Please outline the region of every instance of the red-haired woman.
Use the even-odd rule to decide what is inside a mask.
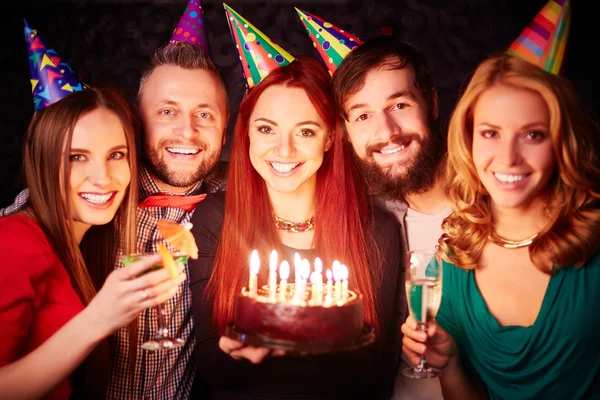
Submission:
[[[199,261],[190,264],[190,282],[198,345],[196,355],[199,372],[212,384],[212,398],[305,398],[316,399],[389,397],[399,357],[399,328],[405,308],[401,252],[403,248],[395,220],[387,214],[369,208],[367,199],[343,138],[335,129],[336,116],[330,92],[330,78],[323,64],[309,57],[300,57],[287,66],[276,69],[248,93],[240,107],[232,147],[227,194],[210,196],[198,206],[193,219],[193,232],[201,249]],[[247,283],[249,255],[253,249],[260,249],[262,260],[268,260],[270,251],[274,249],[293,266],[294,252],[312,261],[318,255],[327,266],[335,259],[350,266],[350,279],[364,295],[365,322],[377,328],[379,340],[375,346],[360,351],[302,358],[289,356],[268,358],[268,350],[249,347],[221,336],[225,328],[233,319],[235,297]],[[274,218],[285,220],[298,227],[315,226],[295,232],[280,229]],[[259,282],[267,280],[259,274]]]

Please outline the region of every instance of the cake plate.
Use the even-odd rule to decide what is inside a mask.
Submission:
[[[225,328],[224,336],[243,343],[249,346],[283,350],[288,354],[308,355],[352,351],[372,344],[375,340],[376,336],[374,328],[365,324],[361,333],[358,337],[352,340],[337,344],[325,343],[303,343],[287,340],[282,340],[259,334],[246,334],[238,330],[234,324],[231,324]]]

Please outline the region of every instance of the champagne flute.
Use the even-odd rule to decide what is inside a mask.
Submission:
[[[442,266],[435,259],[435,251],[410,251],[407,253],[406,274],[405,282],[409,309],[412,316],[417,322],[418,329],[425,331],[434,319],[437,313],[441,303],[442,291]],[[429,367],[426,362],[424,354],[422,356],[419,365],[413,368],[408,368],[403,371],[404,375],[410,378],[423,379],[428,379],[437,377],[441,374],[439,370]]]
[[[141,346],[142,349],[152,351],[164,349],[171,349],[183,346],[185,342],[181,339],[172,337],[169,332],[166,321],[166,314],[162,303],[154,307],[157,313],[158,323],[157,331],[152,339],[143,343]],[[121,262],[125,266],[129,265],[136,261],[148,256],[153,255],[153,253],[134,253],[136,254],[125,255],[120,258]],[[183,253],[172,253],[173,257],[176,263],[187,263],[189,256]],[[163,267],[161,264],[157,264],[146,271],[146,273]]]

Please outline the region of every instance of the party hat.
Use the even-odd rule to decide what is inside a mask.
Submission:
[[[332,75],[344,58],[355,48],[363,43],[359,38],[316,16],[305,11],[295,8],[314,45]]]
[[[172,35],[170,42],[187,42],[200,45],[207,53],[209,51],[208,42],[201,3],[201,0],[189,0],[185,10],[179,22]]]
[[[249,22],[226,4],[224,5],[231,33],[236,46],[248,90],[252,88],[268,75],[272,71],[277,68],[287,65],[293,61],[294,57],[292,56]]]
[[[569,0],[550,0],[535,17],[533,21],[526,27],[516,41],[512,43],[507,53],[522,58],[554,74],[558,74],[562,71],[564,57],[569,33],[571,14],[571,8]]]
[[[25,20],[24,25],[25,38],[28,48],[28,55],[34,106],[34,110],[38,111],[66,97],[74,92],[83,90],[88,87],[82,81],[78,74],[73,70],[71,66],[61,60],[56,51],[46,46],[39,36],[36,30],[31,28]]]

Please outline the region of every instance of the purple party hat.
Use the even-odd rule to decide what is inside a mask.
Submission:
[[[170,42],[187,42],[199,45],[203,48],[205,52],[209,52],[208,41],[201,2],[200,0],[189,0],[185,10],[179,22],[172,35]]]
[[[24,26],[25,37],[28,48],[28,56],[34,106],[34,110],[38,111],[66,97],[74,92],[83,90],[88,87],[81,79],[79,75],[67,63],[63,62],[55,50],[46,46],[38,35],[36,30],[31,28],[25,19]]]

